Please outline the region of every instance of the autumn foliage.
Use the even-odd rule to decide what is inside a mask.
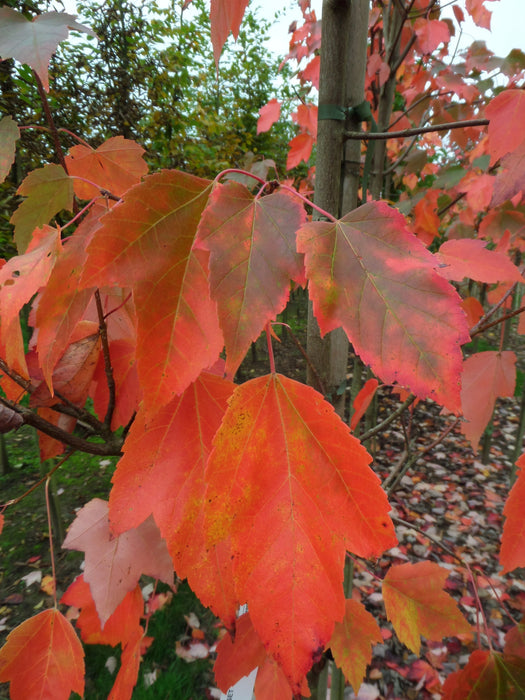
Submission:
[[[120,455],[108,500],[93,499],[78,513],[62,546],[85,552],[85,572],[71,584],[60,603],[80,609],[75,625],[83,642],[122,645],[122,662],[111,698],[130,698],[146,643],[139,579],[145,574],[173,586],[175,575],[185,579],[228,629],[217,648],[216,681],[223,692],[257,667],[256,700],[308,695],[307,674],[328,647],[356,693],[382,631],[361,602],[345,597],[343,578],[348,552],[360,567],[397,545],[391,507],[368,452],[353,433],[379,385],[396,385],[462,419],[461,428],[476,450],[497,398],[514,395],[516,355],[510,350],[463,354],[462,347],[507,304],[513,286],[524,281],[515,257],[523,250],[524,98],[518,68],[509,69],[508,87],[485,96],[450,63],[437,70],[428,57],[444,58],[454,23],[418,1],[399,32],[406,52],[397,79],[404,106],[391,116],[392,131],[415,128],[429,113],[436,128],[458,119],[470,120],[465,128],[449,128],[447,146],[462,170],[447,163],[435,130],[420,135],[421,166],[413,166],[399,139],[387,142],[388,162],[405,163],[394,170],[398,203],[371,200],[339,218],[315,210],[291,180],[266,182],[254,174],[225,171],[212,182],[175,169],[148,174],[142,147],[117,135],[95,149],[83,143],[26,176],[18,191],[24,197],[11,219],[19,253],[0,268],[0,423],[5,432],[24,422],[38,428],[43,459],[61,455],[68,446],[100,455]],[[321,335],[342,327],[354,350],[375,376],[355,398],[352,431],[319,390],[278,373],[271,350],[273,324],[295,286],[307,287]],[[12,698],[68,698],[71,692],[83,693],[83,652],[77,633],[55,604],[13,630],[0,653],[0,681],[9,682]],[[444,588],[448,571],[434,562],[392,564],[381,583],[385,610],[399,640],[417,655],[422,641],[457,636],[469,643],[477,633]],[[450,675],[442,689],[443,699],[519,698],[525,691],[525,651],[522,627],[516,627],[502,651],[475,649],[466,667]],[[48,60],[70,29],[89,32],[69,15],[49,12],[30,22],[13,10],[0,8],[0,56],[29,64],[44,90],[49,90]],[[524,457],[507,503],[500,559],[504,573],[525,566]],[[300,0],[304,24],[293,29],[288,60],[307,60],[298,77],[305,83],[318,84],[321,27],[306,0]],[[378,2],[371,9],[367,97],[374,112],[378,91],[390,76],[389,58],[380,40],[383,19]],[[217,59],[229,33],[237,34],[248,0],[211,1],[213,51]],[[316,137],[317,107],[301,103],[293,117],[299,131],[290,144],[289,169],[309,159]],[[270,347],[269,373],[238,385],[233,382],[243,358],[264,330]],[[0,123],[0,175],[8,176],[20,131],[8,115]],[[459,284],[466,278],[489,286],[490,313]],[[490,53],[479,46],[466,54],[464,75],[482,71]],[[275,99],[260,111],[259,130],[268,130],[281,114]],[[467,1],[467,10],[481,27],[490,20],[483,1]],[[24,344],[20,317],[29,303],[30,340]],[[75,226],[50,224],[63,211],[71,212]],[[78,420],[89,427],[88,436],[74,431]],[[458,101],[443,102],[452,90]],[[39,45],[37,61],[29,47]],[[237,619],[241,604],[249,611]]]

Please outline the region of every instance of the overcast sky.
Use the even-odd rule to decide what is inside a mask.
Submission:
[[[486,5],[487,9],[492,11],[492,31],[483,30],[475,25],[470,19],[464,23],[460,47],[466,47],[475,40],[484,40],[489,48],[498,56],[505,57],[512,48],[518,48],[525,52],[525,0],[487,0]],[[288,26],[294,19],[298,21],[301,17],[296,0],[252,0],[253,4],[260,7],[263,15],[271,19],[277,11],[285,10],[281,19],[274,28],[271,47],[273,51],[282,54],[286,53],[288,45]],[[316,12],[319,19],[321,15],[322,0],[311,0],[311,6]],[[452,7],[448,6],[443,10],[444,16],[453,17]],[[457,4],[464,7],[464,0],[457,0]],[[458,32],[453,40],[458,40]],[[441,4],[447,5],[448,1]]]
[[[486,41],[488,48],[498,56],[505,57],[511,49],[518,48],[525,52],[525,0],[486,0],[485,6],[492,12],[492,32],[477,27],[469,18],[463,25],[460,48],[464,48],[475,40],[482,40]],[[270,46],[271,50],[278,54],[283,55],[287,53],[289,37],[288,28],[291,22],[295,20],[301,20],[301,14],[296,0],[251,0],[253,5],[259,7],[262,16],[272,19],[276,12],[280,12],[280,20],[274,25]],[[316,12],[319,19],[321,16],[322,0],[311,0],[311,6]],[[76,14],[75,0],[63,0],[68,12]],[[453,17],[450,0],[444,0],[441,5],[448,5],[443,11],[445,16]],[[456,0],[457,4],[464,7],[464,0]],[[457,40],[459,32],[453,40]]]

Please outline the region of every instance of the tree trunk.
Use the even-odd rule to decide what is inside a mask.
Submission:
[[[322,109],[347,108],[360,104],[364,98],[364,87],[369,6],[369,0],[324,0],[322,12],[322,38],[319,99],[321,114],[318,125],[317,144],[316,179],[314,203],[334,216],[339,217],[356,206],[360,169],[360,142],[344,144],[344,131],[349,128],[356,129],[360,126],[351,116],[346,119],[328,118],[323,114]],[[344,332],[339,329],[322,338],[310,304],[308,323],[307,349],[312,362],[322,381],[328,398],[334,405],[339,415],[344,416],[345,404],[345,388],[348,359],[348,341]],[[309,374],[308,382],[315,386],[315,378]]]

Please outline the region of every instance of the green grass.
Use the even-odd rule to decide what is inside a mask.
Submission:
[[[188,663],[176,655],[176,641],[187,640],[189,629],[184,616],[193,612],[198,616],[208,644],[213,644],[217,633],[214,615],[203,607],[185,583],[181,583],[171,602],[151,617],[147,634],[155,639],[144,656],[133,699],[169,698],[176,700],[198,700],[206,698],[206,688],[213,685],[212,662],[208,659]],[[5,619],[6,630],[0,631],[0,644],[4,643],[8,632],[23,621],[52,604],[52,600],[35,584],[27,589],[21,577],[36,569],[41,569],[42,575],[51,574],[47,518],[43,484],[17,504],[6,508],[4,529],[0,537],[0,620]],[[107,500],[116,460],[75,453],[56,471],[53,482],[59,513],[65,530],[75,517],[76,511],[95,496]],[[54,465],[52,461],[41,467],[36,436],[31,428],[24,426],[18,432],[7,435],[6,444],[11,471],[0,476],[0,502],[5,503],[24,494]],[[120,659],[120,648],[86,644],[86,691],[84,697],[88,700],[104,700],[108,697],[119,667],[111,674],[105,665],[110,656]],[[55,557],[57,569],[57,588],[59,597],[79,573],[83,556],[80,552],[63,551],[58,548]],[[147,688],[144,679],[151,672],[158,678]],[[0,699],[8,698],[8,686],[4,683],[0,688]]]

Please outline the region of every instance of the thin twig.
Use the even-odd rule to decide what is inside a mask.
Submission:
[[[384,420],[373,428],[363,434],[359,438],[361,442],[364,442],[381,431],[401,415],[417,398],[415,395],[411,394],[399,407]]]
[[[394,491],[402,478],[417,461],[443,441],[446,436],[456,427],[460,420],[458,417],[456,420],[440,433],[436,439],[431,443],[411,456],[408,449],[406,452],[406,462],[402,466],[402,468],[396,467],[398,471],[394,470],[392,472],[383,484],[383,487],[389,496]]]
[[[421,127],[411,128],[399,131],[385,132],[366,132],[344,131],[345,138],[356,140],[382,140],[396,138],[405,138],[416,135],[442,131],[446,131],[457,128],[463,128],[473,126],[484,126],[489,124],[489,120],[481,118],[461,121],[451,122],[444,124]]]
[[[478,329],[485,324],[487,320],[493,316],[494,314],[505,302],[513,293],[516,287],[517,283],[514,283],[505,293],[502,297],[494,306],[489,309],[476,325],[470,329],[470,333],[471,337],[478,333]]]
[[[525,306],[523,306],[518,309],[510,312],[502,316],[490,323],[483,326],[479,328],[473,333],[471,333],[471,338],[478,334],[483,332],[511,318],[524,312],[525,310]]]
[[[277,323],[277,322],[272,325],[281,325],[286,328],[292,340],[305,359],[311,372],[315,379],[317,386],[317,390],[325,396],[326,396],[327,392],[323,382],[318,372],[307,353],[304,349],[300,342],[297,338],[289,325],[281,322]]]
[[[426,538],[431,541],[459,562],[461,565],[466,566],[466,562],[452,550],[445,545],[437,539],[420,528],[416,525],[400,518],[392,515],[391,518],[394,523],[405,526],[416,531]]]
[[[19,374],[15,371],[10,369],[6,362],[0,358],[0,371],[2,372],[22,388],[25,392],[30,393],[35,390],[30,380],[26,379]]]
[[[48,479],[74,454],[75,450],[72,450],[62,457],[56,465],[52,469],[36,482],[36,483],[20,496],[5,503],[0,505],[0,511],[3,512],[6,508],[17,504],[32,493],[37,488]]]
[[[42,83],[37,73],[33,70],[33,74],[46,119],[50,130],[57,158],[66,173],[69,174],[62,147],[60,141],[59,134],[52,115],[46,93]]]

